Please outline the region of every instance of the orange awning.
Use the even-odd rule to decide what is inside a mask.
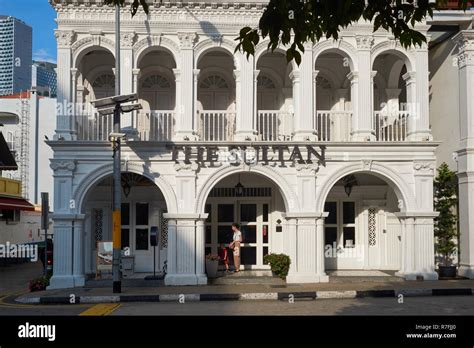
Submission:
[[[0,197],[0,209],[11,210],[13,210],[34,211],[35,209],[33,205],[26,200],[21,198],[14,198]]]

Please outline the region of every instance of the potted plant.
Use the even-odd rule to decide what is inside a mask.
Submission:
[[[285,280],[290,268],[291,261],[289,256],[284,254],[269,254],[264,256],[264,263],[269,264],[271,268],[273,275]]]
[[[49,284],[49,280],[50,282],[51,275],[46,275],[48,276],[42,276],[38,278],[34,279],[29,282],[29,288],[30,292],[41,291],[46,290],[46,289]]]
[[[206,272],[209,278],[216,278],[217,276],[219,261],[219,256],[214,254],[209,254],[207,255],[206,256]]]
[[[434,219],[434,229],[436,240],[436,253],[440,256],[439,269],[439,277],[453,278],[456,277],[457,270],[455,265],[453,265],[453,256],[457,249],[457,217],[455,213],[455,209],[457,204],[457,185],[456,174],[450,170],[447,164],[443,163],[438,169],[438,174],[434,182],[434,203],[435,209],[440,215]]]

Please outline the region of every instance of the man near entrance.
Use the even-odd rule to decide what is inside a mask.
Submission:
[[[240,229],[240,225],[237,223],[233,223],[232,226],[233,236],[233,240],[230,244],[229,247],[234,250],[233,251],[234,262],[235,272],[239,272],[240,266],[240,245],[242,241],[242,235]]]

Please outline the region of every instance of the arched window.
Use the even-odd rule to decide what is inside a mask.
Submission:
[[[276,87],[273,81],[268,77],[263,75],[264,76],[258,76],[257,81],[257,85],[259,88],[270,89],[275,89]]]
[[[99,76],[95,79],[92,85],[95,88],[115,88],[115,77],[113,74],[107,73]]]
[[[226,81],[221,77],[217,75],[210,75],[203,79],[200,84],[200,88],[205,89],[227,89],[228,85]]]
[[[151,89],[155,89],[157,88],[164,89],[172,87],[168,79],[160,75],[156,74],[154,75],[148,76],[142,83],[142,87],[144,88]]]
[[[316,79],[317,86],[323,89],[331,89],[331,85],[329,81],[325,78],[321,76],[317,76]]]

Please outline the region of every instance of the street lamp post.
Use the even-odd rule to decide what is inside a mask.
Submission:
[[[113,147],[113,202],[112,230],[113,242],[113,262],[112,266],[113,276],[113,293],[121,293],[121,272],[120,268],[121,246],[121,163],[120,154],[121,142],[126,139],[126,134],[121,133],[120,118],[122,113],[128,113],[143,108],[139,103],[135,103],[138,99],[137,93],[128,95],[118,95],[93,101],[92,103],[97,109],[98,113],[102,116],[113,114],[114,120],[114,131],[108,135]]]

